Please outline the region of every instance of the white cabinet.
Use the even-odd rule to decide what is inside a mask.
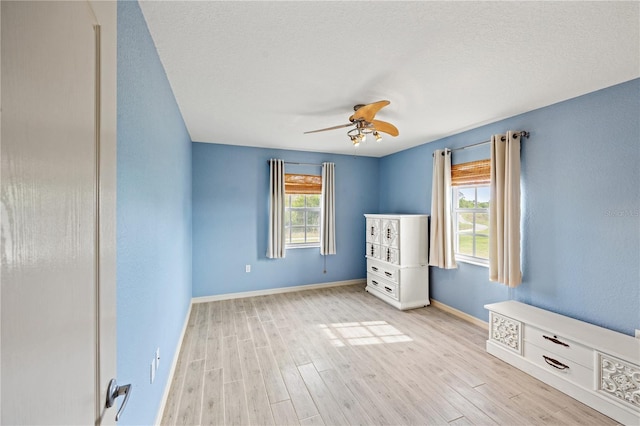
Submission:
[[[621,423],[632,425],[640,425],[640,340],[629,336],[515,301],[508,301],[484,306],[490,311],[490,328],[486,351],[511,364]]]
[[[366,214],[366,234],[367,284],[366,291],[399,309],[403,310],[427,306],[429,302],[428,252],[427,248],[428,240],[428,215],[390,215]]]

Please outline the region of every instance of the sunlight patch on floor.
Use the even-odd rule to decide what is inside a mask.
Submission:
[[[413,340],[385,321],[365,321],[363,322],[333,323],[331,324],[319,324],[319,327],[334,346],[338,347],[342,347],[348,344],[353,346],[408,342]]]

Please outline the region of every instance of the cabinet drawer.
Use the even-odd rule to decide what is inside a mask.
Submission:
[[[385,219],[382,223],[381,242],[383,245],[392,247],[396,248],[399,247],[399,221],[396,219]]]
[[[367,264],[367,271],[374,274],[391,281],[395,283],[399,283],[400,270],[381,263],[380,262],[368,261]]]
[[[525,341],[536,345],[546,351],[575,362],[589,369],[593,369],[594,361],[594,353],[592,349],[583,346],[568,339],[561,336],[557,335],[552,332],[539,329],[525,323],[524,328],[524,337]]]
[[[379,258],[384,261],[394,264],[400,264],[400,254],[398,249],[382,246],[380,252],[380,256]]]
[[[587,368],[581,365],[576,362],[556,354],[529,342],[525,341],[524,345],[524,357],[528,360],[539,366],[545,370],[571,381],[584,388],[594,390],[594,374],[593,369]]]
[[[367,242],[366,245],[366,256],[370,258],[379,259],[381,258],[381,254],[380,245],[372,243]]]
[[[366,225],[367,228],[366,233],[366,242],[376,243],[376,244],[380,243],[380,219],[366,218]]]
[[[392,298],[397,300],[399,299],[398,288],[397,284],[394,283],[379,277],[372,274],[367,274],[367,284],[370,288],[374,288],[380,292]]]

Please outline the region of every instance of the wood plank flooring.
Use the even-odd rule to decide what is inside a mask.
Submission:
[[[616,425],[615,421],[486,353],[485,348],[487,331],[433,307],[401,312],[368,294],[358,285],[197,304],[193,306],[162,420],[164,425],[433,425]]]

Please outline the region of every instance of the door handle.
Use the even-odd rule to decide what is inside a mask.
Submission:
[[[114,404],[116,399],[120,396],[124,395],[125,397],[115,417],[115,421],[118,421],[128,401],[132,388],[131,384],[121,385],[123,386],[118,386],[115,378],[110,380],[107,391],[106,408],[111,408]]]

